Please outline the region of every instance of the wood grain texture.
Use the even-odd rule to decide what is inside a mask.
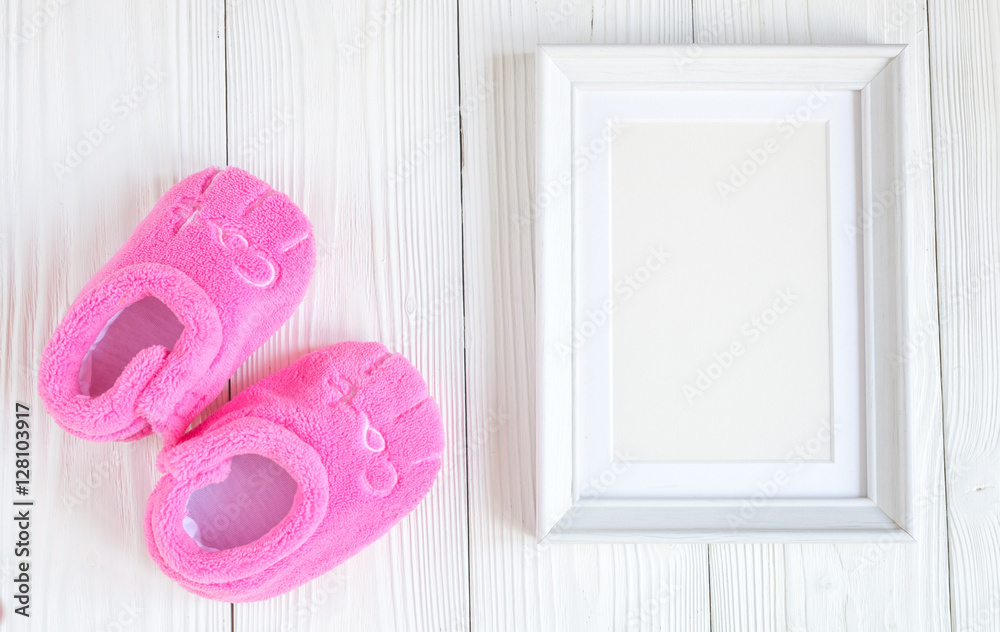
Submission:
[[[716,632],[738,632],[742,630],[790,630],[786,608],[786,596],[782,586],[785,568],[784,547],[766,544],[738,545],[723,544],[710,546],[711,597],[713,604],[712,630]],[[715,604],[731,604],[738,607],[715,607]]]
[[[33,618],[26,622],[13,613],[13,534],[9,519],[0,524],[0,632],[30,630],[555,630],[992,630],[1000,628],[1000,542],[997,393],[998,201],[998,8],[989,0],[904,0],[543,0],[539,2],[346,0],[337,4],[228,0],[165,2],[11,0],[0,10],[0,329],[8,342],[0,351],[0,387],[7,416],[18,400],[32,409]],[[692,43],[906,43],[913,85],[905,86],[910,167],[917,221],[906,235],[920,309],[905,325],[903,359],[912,385],[904,404],[916,414],[914,545],[595,545],[535,543],[533,211],[534,207],[534,48],[537,43]],[[375,546],[304,588],[268,602],[232,607],[191,596],[161,574],[147,555],[140,528],[160,441],[95,445],[68,436],[45,415],[35,391],[39,353],[82,284],[120,247],[163,191],[189,172],[228,161],[268,179],[302,205],[316,225],[320,261],[308,297],[293,319],[247,363],[231,384],[234,393],[315,348],[344,339],[379,339],[416,362],[444,410],[448,445],[443,473],[427,501]],[[1,505],[11,508],[12,424],[0,424]],[[89,153],[67,162],[70,146]],[[93,133],[108,118],[113,132]]]
[[[931,0],[929,7],[933,121],[935,139],[934,154],[940,300],[940,329],[946,458],[952,616],[954,630],[1000,630],[1000,442],[1000,419],[997,403],[1000,381],[998,324],[1000,288],[1000,242],[998,179],[1000,172],[1000,144],[998,140],[1000,92],[1000,9],[995,2],[981,0],[959,3]]]
[[[936,336],[937,298],[934,276],[934,221],[933,206],[926,5],[922,2],[879,0],[846,3],[832,0],[694,0],[694,30],[697,43],[906,43],[905,61],[912,84],[903,86],[903,106],[912,125],[906,130],[908,187],[913,220],[901,246],[908,255],[907,291],[916,309],[901,326],[908,352],[903,358],[908,384],[902,403],[913,416],[915,500],[908,522],[913,523],[915,544],[824,545],[714,546],[712,550],[712,621],[725,629],[794,630],[885,629],[950,630],[939,364]],[[774,609],[784,602],[784,615]]]
[[[157,476],[153,462],[161,443],[154,437],[128,444],[89,443],[66,434],[44,412],[36,391],[39,354],[77,292],[122,244],[167,188],[189,172],[225,160],[224,90],[221,3],[111,1],[100,3],[21,1],[5,3],[0,22],[0,213],[3,219],[2,291],[4,303],[0,318],[5,344],[0,368],[5,422],[0,427],[3,514],[9,516],[13,491],[13,420],[15,401],[30,405],[32,426],[31,616],[28,620],[13,612],[13,522],[7,516],[0,530],[0,558],[3,567],[0,630],[230,630],[230,607],[189,595],[161,573],[147,553],[141,526],[146,502]]]
[[[463,183],[467,371],[471,609],[472,630],[708,630],[708,572],[705,546],[537,544],[535,537],[535,334],[533,234],[535,212],[535,45],[541,43],[635,42],[679,43],[690,42],[690,5],[685,1],[600,3],[548,0],[540,3],[462,2],[459,9],[464,170]]]
[[[232,0],[227,7],[229,162],[259,175],[298,202],[314,224],[318,248],[318,266],[304,302],[289,322],[244,364],[232,381],[234,394],[312,350],[343,340],[378,340],[410,359],[425,377],[442,410],[446,432],[446,449],[442,472],[427,499],[387,535],[328,574],[288,594],[265,602],[235,605],[236,630],[464,630],[469,627],[463,353],[458,70],[455,3],[432,0],[416,3],[366,1],[285,3]]]

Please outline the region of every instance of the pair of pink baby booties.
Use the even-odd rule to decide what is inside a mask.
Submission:
[[[126,243],[83,289],[56,330],[42,356],[38,389],[48,411],[67,432],[94,441],[135,440],[157,431],[165,441],[156,465],[165,473],[154,488],[144,517],[147,548],[163,572],[193,593],[220,601],[253,602],[281,594],[327,572],[387,532],[426,496],[440,468],[444,439],[439,410],[419,373],[403,358],[377,343],[344,342],[316,351],[237,395],[189,433],[187,429],[198,413],[216,397],[239,365],[286,321],[303,297],[316,261],[311,223],[287,197],[243,170],[211,168],[190,176],[168,190]]]

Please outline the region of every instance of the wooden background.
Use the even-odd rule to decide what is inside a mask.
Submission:
[[[1000,631],[1000,383],[998,175],[1000,168],[1000,8],[995,0],[344,0],[333,3],[224,0],[9,0],[0,7],[0,261],[3,406],[0,501],[7,516],[13,499],[13,404],[23,402],[33,409],[33,616],[27,621],[13,613],[13,523],[8,517],[0,524],[0,631],[514,630],[859,630]],[[916,545],[535,545],[534,538],[534,307],[531,221],[534,159],[534,48],[539,43],[906,43],[914,84],[905,87],[913,190],[923,211],[909,243],[936,244],[937,271],[917,271],[922,306],[906,359],[918,390]],[[231,380],[234,393],[313,349],[344,339],[379,339],[414,360],[443,408],[448,442],[443,472],[428,499],[386,537],[326,576],[280,598],[256,604],[226,605],[191,596],[161,575],[144,550],[140,521],[153,483],[158,438],[127,444],[93,444],[72,438],[48,420],[35,393],[39,351],[74,296],[169,186],[191,171],[225,163],[249,169],[298,201],[316,225],[320,262],[306,299],[295,315]],[[84,140],[91,144],[86,156],[66,155]]]

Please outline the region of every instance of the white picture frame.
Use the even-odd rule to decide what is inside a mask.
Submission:
[[[537,366],[537,536],[543,541],[788,542],[912,541],[913,480],[910,471],[912,438],[907,415],[903,325],[912,309],[904,280],[910,275],[901,241],[914,212],[909,206],[904,109],[899,105],[906,83],[903,45],[816,46],[772,45],[753,46],[541,45],[536,54],[537,121],[536,206],[532,209],[536,250]],[[578,269],[594,242],[580,232],[577,206],[594,196],[582,196],[577,137],[581,123],[580,99],[591,93],[632,91],[631,102],[644,100],[642,94],[729,91],[737,95],[765,91],[814,90],[818,88],[855,94],[857,135],[854,232],[859,242],[858,280],[860,413],[858,471],[863,473],[857,494],[809,492],[783,496],[692,494],[681,497],[643,486],[644,477],[624,475],[625,466],[608,449],[606,433],[585,418],[576,381],[597,363],[580,364],[583,353],[564,349],[579,320],[576,310]],[[585,458],[606,454],[605,471],[613,485],[588,485]],[[727,480],[727,464],[700,463],[699,478]]]

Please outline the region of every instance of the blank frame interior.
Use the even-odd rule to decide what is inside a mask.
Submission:
[[[777,120],[687,120],[621,121],[610,147],[612,277],[622,304],[611,315],[613,430],[614,450],[635,460],[708,461],[785,460],[801,446],[802,459],[828,461],[832,458],[831,412],[828,215],[827,121],[803,120],[796,126]],[[657,249],[657,258],[646,255],[649,248]]]

